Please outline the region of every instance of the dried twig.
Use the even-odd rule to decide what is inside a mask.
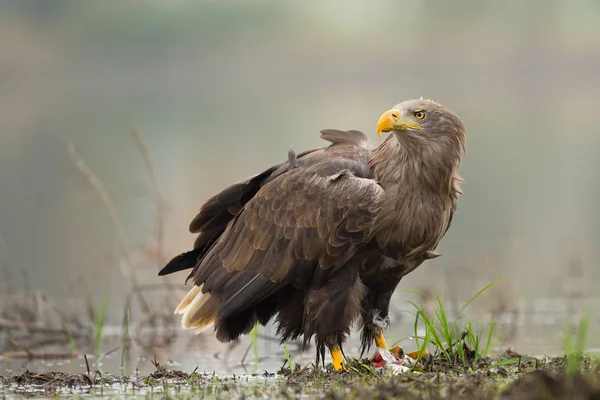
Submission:
[[[100,355],[97,359],[97,362],[99,362],[105,357],[117,351],[122,347],[119,346],[114,348],[113,348],[110,350],[101,354]]]
[[[9,338],[8,340],[13,346],[17,348],[21,351],[29,356],[32,355],[31,351],[27,348],[23,346],[16,340],[15,339]]]
[[[89,362],[86,354],[84,354],[85,363],[86,365],[87,375],[89,376],[91,374],[90,369]]]
[[[75,165],[96,191],[104,204],[112,220],[121,244],[123,252],[126,258],[128,258],[132,251],[129,245],[120,219],[118,215],[116,207],[105,188],[104,185],[88,166],[77,152],[74,146],[70,143],[66,143],[66,150],[72,158]],[[135,280],[133,269],[133,265],[129,264],[128,266],[131,270],[123,270],[123,274],[130,279]]]
[[[12,283],[12,275],[10,271],[10,261],[8,255],[8,250],[5,241],[1,232],[0,233],[0,264],[2,267],[4,279],[4,283],[6,284],[7,290],[10,290],[10,283]]]
[[[241,360],[241,364],[244,368],[245,370],[245,360],[249,352],[252,347],[252,343],[250,343],[243,356]]]
[[[66,149],[77,168],[88,181],[99,195],[107,210],[110,216],[119,238],[126,264],[120,263],[121,268],[124,275],[129,278],[134,286],[139,285],[136,277],[133,264],[130,259],[131,249],[126,238],[122,224],[117,212],[116,207],[101,181],[89,167],[78,153],[72,144],[66,143]],[[144,296],[140,292],[140,306],[144,312],[149,312],[150,308]]]
[[[41,326],[37,324],[24,322],[20,321],[12,321],[0,320],[0,330],[24,330],[33,333],[39,333],[47,335],[63,335],[67,338],[70,332],[74,337],[88,337],[90,333],[84,332],[86,333],[71,332],[67,329],[62,329],[52,328]]]
[[[158,263],[158,268],[162,268],[167,261],[164,250],[164,230],[166,210],[166,203],[159,187],[155,169],[147,147],[138,130],[133,127],[130,131],[134,143],[138,148],[143,159],[149,174],[157,206],[157,222],[156,255]],[[175,289],[171,282],[169,277],[167,277],[161,281],[171,291]],[[169,304],[169,308],[174,308],[173,296],[167,296],[166,300]]]
[[[47,308],[53,311],[59,317],[61,321],[63,326],[67,325],[71,325],[81,330],[85,330],[87,328],[83,322],[75,315],[64,310],[60,307],[56,303],[53,299],[44,296],[44,300]]]
[[[73,353],[33,353],[27,350],[22,350],[20,351],[9,351],[1,353],[1,356],[5,358],[17,359],[40,360],[70,359],[76,357],[77,355]]]
[[[149,174],[153,190],[157,205],[157,227],[156,252],[160,267],[167,261],[164,256],[164,223],[166,211],[166,204],[159,187],[154,165],[149,154],[148,149],[137,129],[133,128],[130,131],[133,141],[139,150],[141,154]]]

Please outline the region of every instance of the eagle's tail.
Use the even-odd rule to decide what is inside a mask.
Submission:
[[[174,314],[182,314],[181,326],[185,329],[196,328],[195,334],[198,334],[210,327],[214,324],[216,319],[219,301],[219,297],[206,293],[201,293],[202,285],[198,286],[194,286],[187,294],[177,307]]]

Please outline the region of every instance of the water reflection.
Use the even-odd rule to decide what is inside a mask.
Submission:
[[[122,355],[122,329],[117,326],[106,327],[99,360],[95,358],[93,350],[86,353],[91,371],[98,370],[117,375],[136,372],[147,375],[155,371],[154,360],[168,368],[188,372],[239,374],[276,372],[287,362],[284,350],[275,336],[275,329],[270,325],[260,328],[257,342],[258,350],[256,358],[249,337],[245,336],[234,342],[227,344],[218,342],[209,332],[198,336],[189,331],[156,332],[156,328],[147,328],[130,333],[132,340]],[[467,312],[458,322],[458,326],[463,326],[469,320],[486,334],[491,322],[495,319],[496,326],[491,348],[493,354],[501,354],[509,348],[518,353],[539,356],[558,356],[564,353],[564,343],[568,330],[576,327],[581,318],[590,316],[592,325],[600,322],[597,315],[586,314],[588,310],[598,308],[579,309],[579,302],[573,302],[566,298],[539,298],[531,302],[519,302],[517,308],[495,313],[478,314]],[[46,354],[48,358],[27,360],[27,356],[15,357],[0,357],[0,376],[30,370],[39,372],[50,371],[62,371],[70,373],[83,373],[88,369],[82,353],[89,349],[77,350],[72,358],[53,359],[52,354],[69,354],[69,348],[52,345],[32,354]],[[392,324],[386,335],[391,343],[399,342],[408,351],[415,350],[414,333],[414,318],[409,312],[413,306],[407,303],[401,304],[395,301],[396,312],[392,312]],[[314,347],[310,346],[302,352],[301,341],[287,343],[293,362],[305,366],[315,361]],[[352,357],[359,357],[359,335],[355,332],[345,346],[345,353]],[[597,353],[600,346],[600,338],[591,334],[586,343],[588,353]],[[590,307],[598,306],[600,297],[588,300]],[[417,334],[422,337],[425,331],[420,327]],[[448,316],[452,321],[454,317],[451,311]]]

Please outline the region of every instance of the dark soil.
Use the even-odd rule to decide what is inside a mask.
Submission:
[[[328,370],[314,370],[310,367],[301,368],[298,364],[292,373],[288,367],[275,374],[264,373],[255,375],[222,377],[211,374],[186,373],[181,371],[165,369],[162,365],[155,363],[156,371],[148,375],[119,376],[97,373],[83,374],[68,374],[60,372],[37,374],[29,371],[19,374],[0,377],[0,396],[65,396],[92,397],[109,395],[114,398],[136,395],[147,396],[168,394],[178,398],[208,397],[213,398],[292,398],[299,397],[335,399],[360,398],[452,399],[457,398],[482,399],[600,399],[600,362],[587,358],[569,370],[567,357],[544,359],[519,356],[520,361],[514,359],[514,364],[501,366],[493,365],[503,360],[488,358],[480,361],[476,368],[452,365],[439,357],[433,357],[426,363],[415,368],[414,372],[393,375],[388,371],[375,371],[367,363],[354,360],[349,363],[350,373],[341,373]]]
[[[425,365],[415,368],[415,372],[392,376],[388,374],[376,372],[366,367],[364,361],[351,363],[351,367],[358,369],[359,373],[343,374],[332,372],[317,372],[307,369],[296,371],[291,375],[287,369],[286,386],[295,388],[295,392],[307,394],[318,392],[320,397],[333,399],[352,398],[385,398],[396,397],[410,399],[453,399],[458,398],[481,399],[600,399],[600,361],[584,358],[575,372],[567,373],[567,357],[541,359],[517,355],[513,365],[493,366],[502,359],[487,358],[479,362],[476,368],[465,368],[457,364],[451,365],[442,357],[433,357]]]

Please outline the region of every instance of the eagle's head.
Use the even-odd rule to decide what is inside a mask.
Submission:
[[[431,100],[421,99],[414,99],[405,101],[397,104],[391,109],[382,114],[377,125],[377,133],[379,138],[382,132],[395,132],[399,134],[423,138],[442,139],[446,139],[455,142],[464,148],[464,144],[466,140],[466,129],[460,118],[453,112],[442,105]]]

